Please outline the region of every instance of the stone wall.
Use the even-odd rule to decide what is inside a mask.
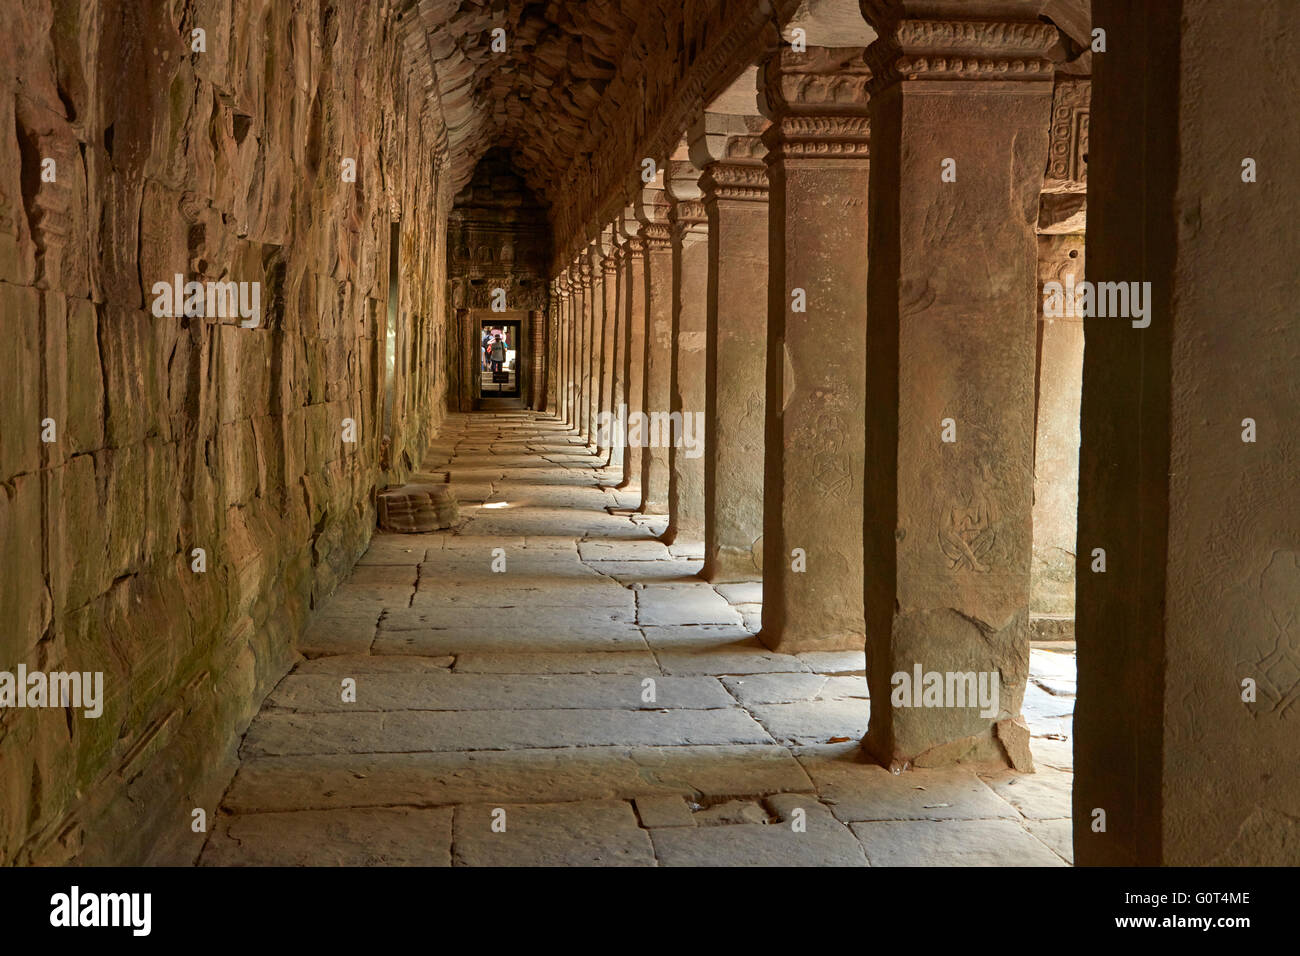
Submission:
[[[401,215],[402,281],[392,459],[396,476],[418,464],[419,450],[441,417],[447,386],[435,363],[445,350],[445,225],[450,196],[437,159],[446,142],[417,69],[403,69],[398,19],[388,3],[16,0],[0,13],[0,318],[6,337],[0,372],[0,669],[103,671],[105,703],[98,720],[71,709],[3,709],[0,719],[0,863],[174,863],[192,858],[202,837],[190,828],[193,807],[212,813],[231,773],[241,731],[291,661],[303,622],[359,557],[370,537],[378,470],[390,221]],[[188,280],[260,283],[260,323],[245,329],[237,318],[155,316],[153,286],[178,274]],[[205,549],[206,571],[192,571],[195,548]],[[345,181],[344,159],[355,159],[355,182]],[[343,441],[348,418],[355,421],[355,444]]]

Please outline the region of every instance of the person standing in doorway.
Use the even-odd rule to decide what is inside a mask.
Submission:
[[[499,332],[494,335],[491,345],[490,354],[490,358],[493,371],[501,371],[507,356],[507,351],[506,346]]]

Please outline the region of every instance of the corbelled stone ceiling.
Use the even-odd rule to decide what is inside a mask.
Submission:
[[[667,25],[673,6],[681,18],[682,0],[543,0],[418,0],[416,14],[427,36],[447,131],[454,187],[459,188],[468,180],[479,157],[491,146],[509,147],[534,192],[549,200],[562,169],[590,147],[589,138],[607,88],[631,50],[639,22],[646,18]],[[493,30],[504,29],[505,52],[493,51]],[[672,41],[665,35],[660,43],[666,49]]]

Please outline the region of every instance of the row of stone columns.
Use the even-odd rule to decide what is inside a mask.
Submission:
[[[655,158],[658,175],[591,230],[592,238],[556,283],[566,370],[560,412],[612,464],[622,487],[640,486],[642,513],[668,516],[665,542],[702,541],[705,579],[721,582],[763,578],[763,642],[784,652],[867,648],[873,712],[865,746],[885,764],[1005,755],[1024,746],[1023,724],[1016,724],[1027,675],[1034,433],[1037,207],[1045,164],[1054,74],[1047,52],[1057,35],[1031,2],[1002,4],[999,22],[951,22],[910,15],[907,2],[863,5],[879,36],[871,48],[781,47],[759,66],[755,108],[749,115],[705,111],[671,156]],[[891,676],[922,671],[993,672],[1002,683],[998,714],[981,716],[970,708],[890,708]],[[597,443],[599,421],[622,410],[681,419],[703,415],[702,457],[680,441],[613,448]]]

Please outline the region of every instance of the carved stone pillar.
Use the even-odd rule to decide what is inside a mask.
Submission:
[[[591,361],[593,338],[592,334],[595,291],[594,271],[589,250],[582,252],[579,267],[580,300],[579,305],[576,365],[577,396],[576,423],[580,436],[590,443],[592,438],[591,424]]]
[[[1030,613],[1031,633],[1036,640],[1074,638],[1076,532],[1080,406],[1084,342],[1082,318],[1073,307],[1061,315],[1044,316],[1043,297],[1039,296],[1034,460],[1033,554]],[[1038,213],[1038,287],[1057,282],[1081,288],[1086,278],[1084,266],[1089,108],[1089,80],[1085,77],[1057,75],[1053,96],[1052,123],[1046,179]]]
[[[673,345],[672,334],[673,312],[673,253],[667,201],[660,180],[659,185],[642,190],[636,205],[636,214],[640,223],[639,234],[645,245],[645,272],[647,325],[642,407],[644,414],[666,416],[669,412]],[[668,449],[647,440],[649,428],[642,430],[642,498],[639,511],[646,514],[667,514],[669,509],[669,460]]]
[[[761,72],[765,108],[772,124],[763,136],[770,183],[769,276],[764,502],[764,601],[761,640],[771,648],[788,651],[862,648],[864,642],[862,607],[862,486],[867,263],[868,124],[865,68],[861,49],[810,48],[800,55],[785,47],[765,62]]]
[[[628,294],[626,279],[626,250],[616,224],[611,224],[613,243],[612,266],[614,274],[606,283],[615,289],[609,333],[612,341],[608,349],[612,357],[608,374],[609,387],[605,407],[615,422],[619,419],[621,407],[625,414],[627,401],[626,390],[627,310],[626,301]],[[622,480],[625,449],[621,434],[615,429],[608,461],[615,487]]]
[[[763,415],[767,373],[767,310],[755,307],[754,290],[767,288],[768,209],[767,170],[762,161],[767,151],[758,135],[768,124],[763,118],[707,113],[691,134],[691,156],[705,170],[699,181],[709,222],[709,285],[706,357],[704,476],[704,579],[715,582],[760,580],[763,566]]]
[[[865,2],[861,5],[880,37],[866,53],[871,69],[872,168],[866,472],[866,607],[871,715],[865,746],[881,763],[934,765],[964,758],[1005,760],[1029,769],[1028,733],[1019,717],[1028,672],[1037,254],[1036,214],[1047,157],[1053,66],[1047,55],[1058,36],[1054,27],[1037,19],[1042,0],[1001,0],[997,18],[955,21],[903,18],[922,1]],[[921,705],[920,690],[904,695],[907,704],[888,706],[896,675],[973,675],[986,689],[987,705],[953,694],[941,706]],[[963,6],[963,15],[977,16],[981,3]]]
[[[1295,428],[1300,416],[1300,351],[1296,344],[1296,222],[1300,214],[1300,184],[1295,176],[1294,51],[1277,38],[1300,36],[1300,6],[1286,0],[1231,4],[1202,0],[1152,5],[1094,0],[1093,19],[1109,33],[1108,52],[1093,56],[1092,97],[1098,146],[1089,159],[1088,281],[1126,284],[1131,296],[1129,315],[1085,316],[1077,565],[1078,701],[1075,717],[1074,846],[1077,863],[1093,866],[1295,866],[1300,839],[1300,761],[1296,760],[1300,686],[1300,474]],[[1107,815],[1104,833],[1095,826],[1099,809]]]
[[[669,523],[662,539],[667,543],[682,541],[703,542],[704,533],[704,451],[708,436],[704,434],[706,395],[706,346],[709,273],[708,222],[698,183],[700,171],[687,160],[671,160],[666,190],[670,200],[669,218],[672,228],[673,279],[672,360],[670,407],[675,422],[671,427],[675,434],[659,436],[670,440],[669,455]]]
[[[646,314],[647,298],[645,241],[639,237],[639,227],[633,209],[629,206],[625,211],[619,225],[623,241],[623,287],[626,291],[623,300],[625,319],[625,341],[624,360],[625,402],[629,419],[642,411],[644,394],[646,341]],[[625,447],[623,463],[623,477],[618,487],[640,486],[642,471],[642,442],[631,443],[625,434]]]
[[[592,451],[596,451],[598,417],[600,406],[601,369],[605,312],[605,275],[603,264],[604,252],[599,238],[588,246],[592,282],[587,330],[588,344],[587,360],[584,369],[584,380],[587,387],[584,408],[587,424],[588,446]]]
[[[567,407],[566,424],[577,432],[579,427],[578,400],[580,393],[580,381],[578,375],[578,360],[581,344],[581,320],[583,312],[583,297],[582,277],[580,260],[575,259],[569,270],[569,286],[571,291],[569,309],[567,361]]]
[[[617,340],[619,295],[618,278],[619,274],[616,242],[611,224],[602,230],[601,248],[604,253],[601,259],[603,296],[601,313],[600,337],[599,386],[597,396],[597,414],[606,416],[607,421],[618,412],[613,403],[614,373],[617,360]],[[614,464],[615,428],[604,429],[604,436],[612,443],[599,447],[598,451],[607,464]]]
[[[563,379],[564,327],[568,306],[568,294],[562,274],[554,279],[552,285],[554,294],[550,319],[550,333],[548,359],[549,364],[548,383],[548,409],[553,416],[563,419],[563,402],[564,386]]]

